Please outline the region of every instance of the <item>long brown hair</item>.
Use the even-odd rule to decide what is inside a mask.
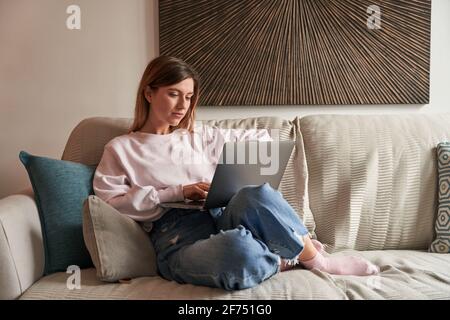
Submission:
[[[172,85],[184,80],[188,78],[192,78],[194,83],[194,90],[189,109],[184,117],[177,126],[169,128],[171,132],[179,128],[183,128],[193,132],[193,128],[195,119],[195,111],[199,96],[199,78],[197,73],[189,64],[178,58],[170,56],[160,56],[150,61],[145,70],[141,79],[137,93],[135,109],[134,121],[128,133],[140,130],[146,122],[149,115],[149,109],[151,106],[145,96],[145,91],[147,86],[154,90],[160,87]]]

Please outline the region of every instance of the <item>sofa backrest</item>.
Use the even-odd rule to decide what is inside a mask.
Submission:
[[[255,118],[237,119],[213,120],[198,120],[211,126],[215,126],[233,129],[237,128],[248,129],[252,128],[259,129],[267,129],[274,139],[276,139],[275,135],[279,135],[279,140],[294,140],[296,143],[294,149],[283,176],[279,189],[283,196],[295,210],[303,220],[310,233],[314,235],[315,223],[311,212],[309,208],[307,193],[307,172],[306,159],[304,154],[303,141],[301,134],[298,128],[298,119],[291,121],[275,117],[253,117]],[[66,144],[63,154],[62,159],[81,163],[89,165],[97,165],[99,162],[103,153],[104,146],[113,138],[120,135],[126,134],[132,122],[132,119],[124,118],[95,117],[83,120],[72,131]]]
[[[436,147],[439,142],[450,141],[450,114],[402,114],[398,115],[315,115],[303,117],[300,122],[309,172],[309,200],[316,224],[316,234],[319,240],[330,245],[335,250],[350,248],[360,250],[395,249],[414,249],[427,250],[434,236],[434,228],[437,206],[437,178]]]

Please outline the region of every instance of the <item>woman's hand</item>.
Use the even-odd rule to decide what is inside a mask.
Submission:
[[[194,200],[198,200],[205,199],[207,195],[208,190],[209,192],[210,183],[206,182],[199,182],[197,183],[183,186],[183,194],[185,199]]]

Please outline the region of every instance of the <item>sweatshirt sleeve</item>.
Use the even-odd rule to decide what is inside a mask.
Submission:
[[[96,195],[122,213],[137,221],[153,221],[158,219],[166,210],[158,205],[161,202],[176,201],[180,201],[184,200],[182,185],[176,185],[157,190],[152,186],[147,186],[131,185],[125,169],[117,154],[111,147],[107,145],[94,175],[93,184],[93,188]]]

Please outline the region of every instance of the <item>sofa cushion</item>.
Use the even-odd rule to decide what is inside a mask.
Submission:
[[[329,245],[332,251],[347,248],[362,250],[391,249],[410,249],[427,250],[434,237],[434,227],[437,204],[437,174],[435,149],[438,142],[450,140],[450,114],[403,114],[399,115],[317,115],[304,117],[300,120],[309,172],[309,200],[316,224],[316,232],[318,239]]]
[[[213,120],[198,120],[211,126],[215,126],[234,129],[238,128],[247,129],[267,129],[273,136],[272,138],[276,139],[275,134],[282,140],[293,140],[297,142],[280,184],[279,189],[283,196],[301,217],[309,231],[314,236],[315,223],[310,209],[307,194],[307,177],[308,171],[306,165],[306,160],[304,152],[303,141],[299,127],[299,121],[297,118],[294,122],[275,117],[254,117],[256,118]],[[97,165],[101,158],[105,144],[115,137],[127,133],[133,119],[118,118],[94,117],[81,121],[72,132],[65,147],[62,159],[72,161],[78,162],[89,165]]]
[[[439,185],[438,196],[438,208],[435,226],[436,238],[430,246],[430,252],[446,253],[450,253],[450,142],[443,142],[438,144],[437,149],[437,158],[438,180]]]
[[[401,300],[412,299],[417,300],[421,299],[446,300],[450,299],[450,269],[447,267],[450,263],[450,255],[446,255],[431,253],[425,251],[393,250],[377,251],[379,250],[358,252],[351,250],[346,250],[338,254],[358,255],[363,256],[377,265],[380,266],[381,272],[378,276],[371,277],[343,276],[333,276],[334,283],[343,291],[348,299],[378,299]]]
[[[107,283],[97,280],[95,269],[86,269],[81,271],[81,289],[69,290],[66,285],[69,275],[65,273],[58,273],[42,278],[22,295],[20,299],[172,299],[176,300],[211,299],[224,299],[235,300],[249,299],[256,300],[279,299],[283,300],[294,299],[450,299],[450,255],[446,255],[415,251],[388,250],[388,251],[345,252],[341,254],[362,255],[381,267],[382,273],[377,276],[360,277],[356,276],[336,276],[314,270],[295,269],[275,275],[254,288],[237,291],[226,291],[221,289],[183,284],[165,280],[160,277],[144,277],[134,279],[128,283]]]
[[[85,201],[83,211],[83,229],[84,239],[97,272],[97,276],[101,281],[114,282],[122,279],[157,275],[157,268],[155,252],[148,234],[143,230],[139,224],[130,218],[122,214],[114,208],[96,196],[91,196]]]
[[[286,120],[276,117],[260,117],[256,118],[216,120],[207,120],[203,122],[210,126],[217,126],[223,128],[243,128],[247,129],[252,128],[263,129],[267,129],[274,140],[292,140],[296,142],[291,157],[288,162],[278,189],[286,200],[294,209],[302,219],[310,234],[314,237],[315,224],[313,216],[309,207],[309,203],[307,194],[308,172],[304,151],[303,140],[299,127],[298,119],[291,121]]]
[[[73,162],[34,156],[22,150],[19,156],[27,171],[32,185],[39,214],[43,238],[45,257],[44,275],[59,271],[66,271],[68,266],[73,265],[83,268],[92,266],[92,262],[83,241],[82,226],[82,206],[85,199],[93,192],[92,183],[95,167],[85,165]]]

